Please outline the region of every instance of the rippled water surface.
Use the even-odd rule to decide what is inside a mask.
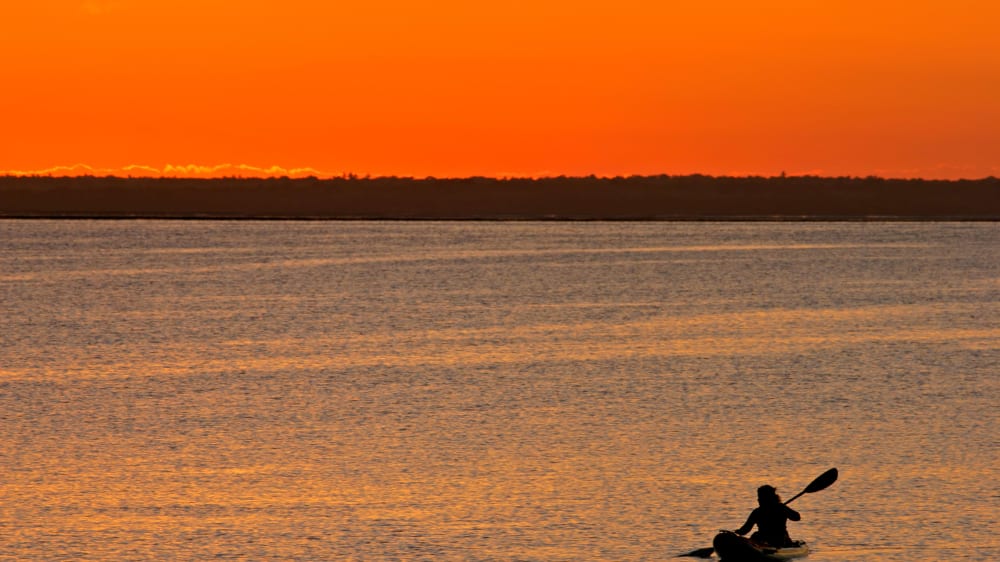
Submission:
[[[830,466],[842,473],[834,487],[795,500],[804,520],[790,525],[792,535],[814,544],[813,561],[995,560],[1000,558],[998,444],[1000,398],[1000,225],[989,223],[491,223],[0,221],[0,559],[71,560],[662,560],[709,544],[716,529],[737,527],[755,504],[755,487],[771,482],[787,499]]]

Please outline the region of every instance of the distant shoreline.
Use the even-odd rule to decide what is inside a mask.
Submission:
[[[607,177],[562,177],[533,179],[457,178],[453,179],[380,177],[376,178],[222,178],[218,179],[14,176],[0,176],[0,218],[16,219],[331,220],[476,221],[1000,221],[1000,179],[962,180],[905,180],[899,179],[801,176],[783,177],[658,176]]]

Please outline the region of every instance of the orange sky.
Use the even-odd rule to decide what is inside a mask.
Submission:
[[[246,165],[241,175],[264,173],[252,167],[310,168],[326,174],[445,176],[487,175],[780,174],[869,175],[940,178],[1000,176],[1000,4],[994,0],[669,0],[589,2],[585,0],[24,0],[0,6],[0,58],[2,62],[0,171],[39,171],[62,165],[85,164],[99,171],[127,169],[131,173],[197,174],[199,169],[182,166]]]

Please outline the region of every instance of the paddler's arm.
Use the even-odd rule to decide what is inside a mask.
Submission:
[[[801,519],[801,515],[798,512],[787,506],[784,506],[786,513],[787,518],[792,521],[798,521]]]
[[[746,521],[743,526],[733,532],[739,535],[744,535],[751,530],[756,523],[758,513],[758,509],[754,509],[751,513]]]

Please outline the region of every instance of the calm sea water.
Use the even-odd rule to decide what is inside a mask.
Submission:
[[[0,221],[0,560],[662,560],[710,544],[716,529],[738,527],[755,504],[755,487],[771,482],[787,499],[830,466],[842,473],[835,486],[794,502],[804,520],[789,525],[793,536],[811,541],[817,561],[995,560],[999,558],[1000,225],[932,223],[521,223]]]

